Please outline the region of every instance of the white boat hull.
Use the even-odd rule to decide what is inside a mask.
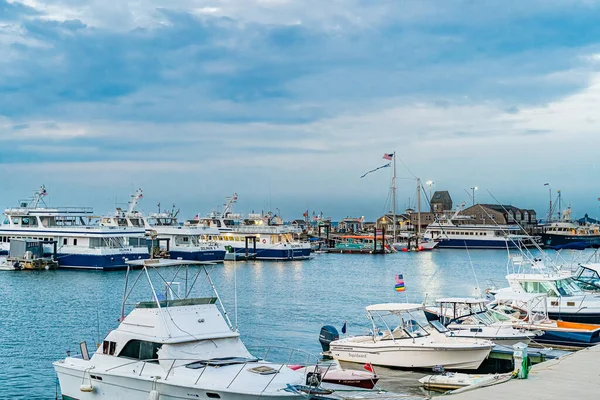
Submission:
[[[83,370],[65,367],[58,361],[54,365],[60,384],[62,398],[66,400],[91,400],[100,399],[123,400],[148,400],[152,391],[158,392],[160,400],[177,400],[194,398],[207,399],[234,400],[247,400],[265,398],[272,400],[288,400],[297,396],[292,393],[284,391],[285,387],[255,393],[245,392],[243,384],[239,385],[233,384],[231,388],[223,389],[223,385],[213,383],[207,386],[202,384],[194,385],[195,380],[189,380],[184,384],[174,377],[163,379],[167,372],[163,370],[162,377],[149,376],[141,367],[141,363],[132,365],[128,372],[123,369],[122,373],[101,371],[92,369],[88,372]],[[83,386],[87,388],[91,387],[91,392],[82,391]],[[272,377],[261,377],[267,382]],[[220,388],[210,389],[212,385],[221,387]]]
[[[418,369],[430,369],[437,366],[443,366],[447,369],[460,370],[476,370],[487,357],[490,351],[489,347],[460,348],[442,347],[418,347],[397,345],[381,346],[357,346],[337,345],[331,343],[331,352],[334,360],[359,363],[368,363],[390,367]]]

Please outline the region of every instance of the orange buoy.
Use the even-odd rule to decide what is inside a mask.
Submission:
[[[407,252],[408,250],[408,249],[404,247],[403,249],[402,247],[402,252]]]

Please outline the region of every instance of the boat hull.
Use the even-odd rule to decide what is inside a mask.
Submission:
[[[577,249],[582,247],[587,248],[600,248],[600,235],[561,235],[544,233],[541,237],[542,242],[545,247],[555,248],[570,248]]]
[[[587,313],[581,312],[572,313],[566,312],[549,311],[548,312],[548,317],[553,320],[571,322],[577,323],[596,324],[600,324],[600,312]]]
[[[211,262],[223,262],[225,258],[226,251],[216,249],[210,250],[186,251],[175,249],[169,251],[169,259],[179,259],[188,261]]]
[[[194,398],[208,399],[213,398],[224,400],[246,400],[264,398],[272,400],[288,400],[293,397],[298,397],[282,390],[278,396],[268,392],[253,394],[196,388],[171,384],[167,381],[154,383],[154,379],[134,379],[124,376],[91,373],[96,379],[90,377],[90,373],[63,368],[55,364],[55,368],[59,381],[63,400],[93,400],[97,399],[126,400],[149,400],[151,391],[156,390],[159,394],[160,400],[176,400]],[[81,383],[88,384],[93,388],[91,392],[81,392]]]
[[[580,348],[589,347],[600,343],[600,330],[592,331],[571,331],[547,330],[540,336],[536,337],[536,342],[549,345],[572,348]]]
[[[516,248],[517,246],[514,242],[510,241],[500,240],[484,240],[462,239],[441,239],[438,244],[437,248],[459,248],[463,249],[467,248],[472,249],[501,249],[512,248]]]
[[[150,255],[146,252],[140,252],[138,253],[114,254],[75,254],[71,253],[67,254],[57,253],[57,260],[59,264],[59,268],[84,269],[97,270],[115,270],[127,268],[126,260],[148,259]]]
[[[476,370],[489,355],[490,347],[458,348],[445,347],[441,346],[416,348],[409,346],[395,346],[375,347],[338,345],[331,343],[331,352],[334,360],[359,363],[368,363],[381,366],[414,369],[431,369],[440,365],[449,370]]]
[[[264,248],[257,246],[256,251],[252,246],[248,250],[248,258],[259,260],[271,260],[278,261],[297,260],[301,260],[310,258],[311,252],[310,246],[302,247]],[[247,251],[245,247],[232,247],[232,251],[234,251],[238,259],[246,257]]]

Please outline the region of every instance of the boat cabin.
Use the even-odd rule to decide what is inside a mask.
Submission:
[[[563,275],[551,274],[511,274],[506,277],[509,282],[511,289],[518,293],[541,294],[545,294],[549,298],[580,296],[586,295],[571,277]]]

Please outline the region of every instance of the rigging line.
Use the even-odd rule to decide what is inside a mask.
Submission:
[[[468,257],[472,270],[476,284],[478,293],[478,296],[481,297],[482,293],[474,267],[466,241],[465,242],[465,248],[467,252]]]
[[[400,157],[397,156],[397,154],[395,154],[396,158],[406,169],[413,177],[415,179],[417,179],[417,177],[403,161]]]
[[[527,234],[534,246],[542,255],[548,261],[552,262],[549,256],[529,234]],[[485,189],[488,193],[502,208],[508,215],[508,211],[489,190]],[[530,261],[534,258],[531,252],[527,247],[523,246],[525,251],[521,250],[522,253],[526,254]],[[524,232],[526,232],[524,228],[516,220],[515,222],[518,227]],[[489,215],[481,205],[479,205],[485,213]],[[516,245],[518,244],[511,238],[511,242]],[[497,225],[499,224],[494,221]],[[552,266],[556,269],[554,265]],[[520,248],[519,246],[516,247]]]

